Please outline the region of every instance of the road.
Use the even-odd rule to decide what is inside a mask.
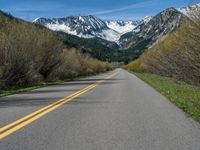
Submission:
[[[58,85],[41,88],[33,91],[0,98],[0,150],[200,150],[200,125],[171,103],[167,99],[145,83],[132,74],[122,69],[117,69],[115,71]],[[80,91],[73,95],[76,91]]]

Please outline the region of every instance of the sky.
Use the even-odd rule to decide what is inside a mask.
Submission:
[[[104,20],[137,20],[142,18],[146,16],[152,16],[165,9],[169,7],[173,7],[178,8],[187,6],[191,4],[192,0],[0,0],[0,9],[9,13],[16,17],[30,21],[34,20],[35,18],[42,17],[52,18],[55,17],[64,17],[74,15],[95,15],[100,18]]]

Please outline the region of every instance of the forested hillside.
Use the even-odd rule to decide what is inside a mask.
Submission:
[[[62,38],[59,38],[56,33],[45,28],[36,26],[36,25],[15,18],[5,13],[0,12],[0,74],[0,89],[2,89],[19,86],[30,85],[35,84],[42,81],[57,80],[64,80],[81,76],[93,74],[106,71],[112,67],[107,63],[91,58],[88,54],[83,54],[77,49],[72,49],[67,46],[70,43],[64,43]]]
[[[200,16],[200,9],[198,8],[192,11],[189,17],[192,19],[189,19],[182,24],[178,30],[170,34],[163,40],[157,43],[140,56],[140,58],[136,60],[125,66],[127,69],[139,72],[145,72],[152,73],[164,76],[171,77],[193,84],[200,85]]]
[[[119,59],[118,54],[118,50],[113,48],[109,48],[109,47],[105,45],[109,43],[107,43],[104,45],[97,41],[97,39],[86,39],[82,38],[72,35],[67,34],[63,32],[57,32],[57,35],[63,40],[65,45],[69,48],[73,48],[72,47],[80,50],[84,53],[90,54],[91,56],[100,60],[107,61],[118,61]]]

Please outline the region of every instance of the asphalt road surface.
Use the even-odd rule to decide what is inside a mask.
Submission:
[[[200,150],[200,125],[171,103],[164,97],[148,85],[130,73],[120,68],[115,71],[75,81],[70,82],[60,85],[56,85],[42,88],[28,92],[0,98],[0,150]]]

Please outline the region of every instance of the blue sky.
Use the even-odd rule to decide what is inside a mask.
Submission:
[[[89,15],[89,14],[98,16],[99,18],[107,20],[107,19],[130,20],[134,20],[142,18],[146,16],[154,15],[159,12],[169,7],[182,7],[186,6],[190,4],[191,0],[0,0],[0,9],[4,11],[8,12],[17,17],[30,21],[38,17],[50,17],[48,18],[57,17],[61,17],[73,15]]]

